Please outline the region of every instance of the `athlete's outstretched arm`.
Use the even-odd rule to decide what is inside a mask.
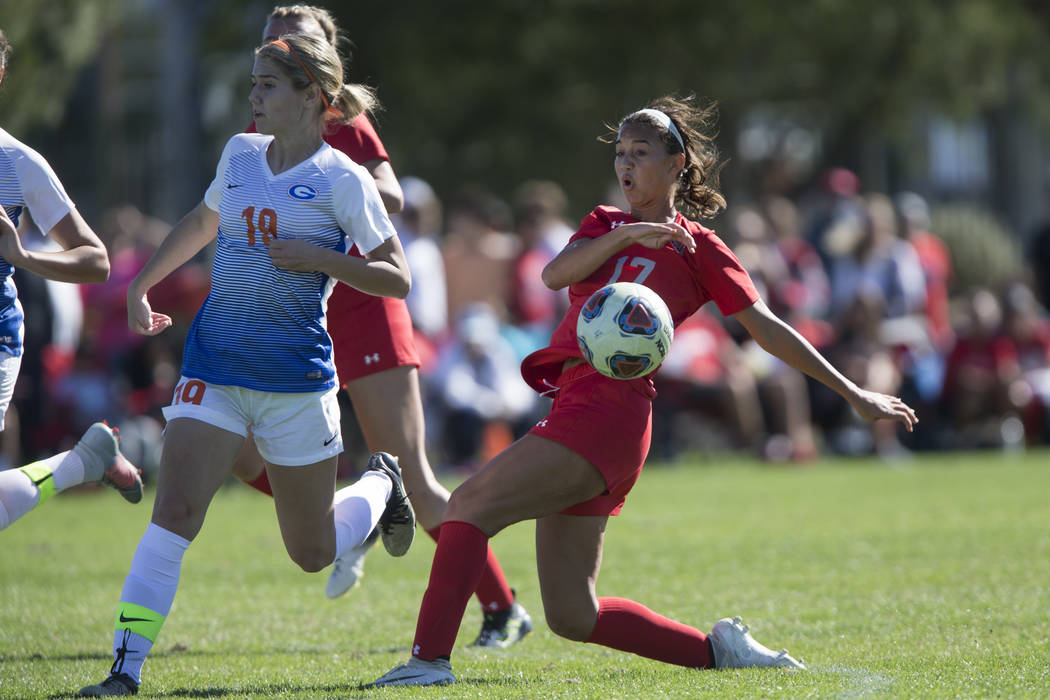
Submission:
[[[398,237],[394,235],[361,258],[314,245],[301,239],[278,239],[271,242],[269,252],[274,265],[287,269],[304,272],[319,271],[366,293],[379,296],[406,298],[411,285],[411,277],[405,256]]]
[[[108,279],[110,268],[107,252],[102,242],[74,207],[47,234],[62,246],[63,251],[34,251],[24,249],[13,223],[0,208],[0,255],[14,267],[24,269],[51,280],[75,283],[101,283]]]
[[[608,258],[634,243],[658,250],[671,241],[678,241],[691,253],[695,251],[696,242],[685,229],[676,223],[636,222],[619,226],[606,234],[595,238],[578,240],[569,244],[546,265],[541,275],[544,285],[553,290],[558,290],[585,279],[602,265]]]
[[[918,420],[913,410],[898,398],[863,389],[842,375],[809,343],[792,328],[770,311],[761,298],[754,305],[734,314],[761,347],[796,369],[816,379],[844,397],[862,417],[870,421],[881,419],[891,419],[901,421],[910,432]]]
[[[202,201],[181,220],[172,230],[129,286],[127,298],[129,327],[135,332],[147,335],[155,335],[171,325],[170,317],[152,311],[146,296],[150,289],[195,255],[216,237],[218,228],[218,213],[210,208]]]

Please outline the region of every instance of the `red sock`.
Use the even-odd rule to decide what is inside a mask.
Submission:
[[[267,495],[272,497],[273,495],[268,478],[267,472],[264,468],[258,477],[248,483],[248,481],[244,482],[249,486]]]
[[[475,593],[485,611],[501,611],[510,607],[514,600],[514,595],[507,582],[498,560],[492,549],[488,546],[486,565]],[[436,542],[439,538],[441,526],[427,530],[427,534]]]
[[[467,603],[472,593],[476,589],[486,563],[488,536],[472,524],[459,521],[446,521],[441,527],[441,534],[434,557],[428,585],[420,608],[412,655],[430,661],[442,656],[447,657],[451,654]]]
[[[714,661],[707,635],[696,629],[657,614],[637,602],[621,598],[601,597],[599,601],[598,618],[588,642],[597,644],[667,663],[694,668],[714,668]]]

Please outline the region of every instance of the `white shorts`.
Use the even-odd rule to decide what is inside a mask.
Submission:
[[[4,428],[6,413],[12,399],[15,385],[18,377],[22,356],[14,356],[0,349],[0,432]]]
[[[341,453],[343,449],[340,428],[340,413],[338,403],[338,385],[324,392],[285,393],[260,391],[234,386],[212,384],[183,376],[176,387],[171,405],[163,408],[164,419],[192,418],[246,437],[250,428],[261,456],[269,463],[284,466],[299,466],[313,464]]]

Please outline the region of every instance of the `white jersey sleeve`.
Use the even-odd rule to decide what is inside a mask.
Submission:
[[[345,172],[333,182],[333,204],[336,218],[341,228],[356,244],[362,254],[367,254],[396,234],[396,230],[391,222],[374,181],[370,174],[362,167],[358,166],[355,170]]]
[[[229,140],[224,148],[217,166],[215,177],[207,189],[204,196],[204,204],[214,211],[219,211],[223,192],[225,188],[225,174],[230,157],[231,152],[236,148],[238,139],[244,135],[238,134],[233,137]]]
[[[9,158],[24,202],[38,228],[46,234],[62,219],[74,209],[74,204],[51,167],[39,153],[11,137],[4,131],[0,143],[5,157]]]

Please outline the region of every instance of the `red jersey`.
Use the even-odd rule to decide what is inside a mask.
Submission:
[[[335,359],[338,375],[342,383],[398,366],[421,364],[415,349],[411,321],[404,300],[373,296],[346,284],[335,284],[328,300],[327,310],[328,328],[335,347]],[[324,140],[334,148],[347,154],[351,159],[360,164],[379,159],[389,162],[389,156],[374,127],[366,115],[362,114],[347,124],[331,123],[323,135]],[[363,257],[355,245],[347,252],[350,256]],[[257,132],[254,121],[246,131]]]
[[[569,286],[570,308],[554,332],[549,346],[526,357],[522,364],[522,374],[526,382],[539,393],[550,390],[561,373],[563,362],[570,358],[583,358],[576,339],[577,318],[583,305],[594,291],[612,282],[623,281],[644,284],[659,294],[667,305],[676,327],[706,303],[713,300],[723,315],[730,315],[752,306],[760,297],[750,277],[737,258],[714,232],[678,214],[675,221],[689,232],[696,242],[696,252],[690,255],[681,245],[671,243],[658,250],[632,244],[607,260],[586,279]],[[638,222],[635,218],[614,207],[600,205],[585,218],[569,242],[587,238],[597,238],[624,224]],[[655,396],[651,376],[630,380],[637,390],[650,396]]]

